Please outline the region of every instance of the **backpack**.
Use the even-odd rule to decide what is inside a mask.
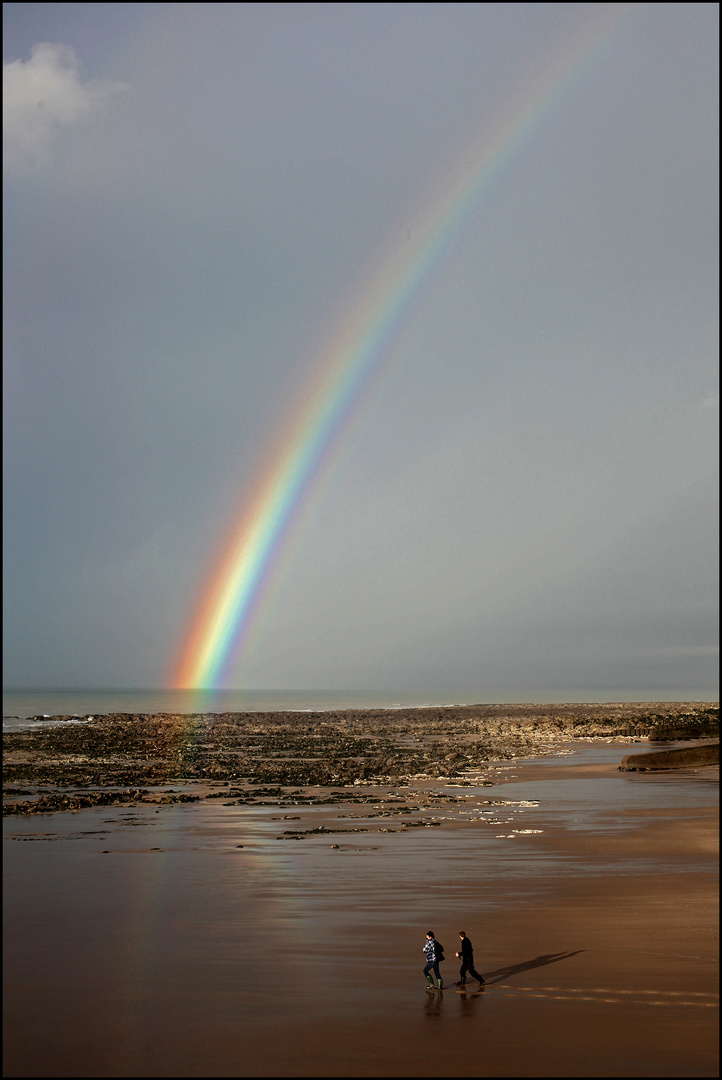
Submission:
[[[445,960],[444,951],[442,944],[435,939],[435,956],[436,962],[440,962]]]

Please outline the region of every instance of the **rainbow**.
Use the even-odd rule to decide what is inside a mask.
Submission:
[[[217,689],[226,684],[232,664],[245,645],[299,513],[336,453],[341,437],[361,407],[401,325],[407,320],[414,300],[445,249],[449,246],[470,210],[508,164],[545,114],[576,84],[577,76],[608,48],[631,13],[645,5],[606,4],[585,6],[582,25],[545,58],[543,67],[525,80],[523,87],[492,122],[485,118],[484,127],[441,182],[408,221],[405,240],[379,260],[314,367],[316,375],[249,492],[245,496],[210,570],[186,632],[171,683],[179,689]]]

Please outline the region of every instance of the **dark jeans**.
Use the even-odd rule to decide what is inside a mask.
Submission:
[[[460,970],[460,982],[466,982],[466,975],[467,971],[470,972],[471,976],[481,983],[484,981],[474,967],[473,959],[462,959],[462,964]]]
[[[428,980],[430,970],[433,969],[435,975],[438,983],[440,979],[439,961],[429,961],[425,966],[423,970],[424,974]]]

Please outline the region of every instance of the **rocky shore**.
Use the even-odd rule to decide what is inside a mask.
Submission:
[[[198,714],[115,714],[92,717],[37,717],[38,727],[4,735],[3,814],[54,812],[106,805],[183,802],[225,797],[241,802],[283,805],[290,795],[305,795],[313,787],[315,801],[324,797],[323,789],[334,788],[334,801],[361,801],[363,785],[399,784],[426,779],[447,779],[463,784],[468,775],[492,762],[542,755],[565,741],[614,737],[654,742],[719,736],[717,703],[644,703],[628,704],[498,705],[306,712]],[[168,789],[169,784],[195,786],[193,791]]]
[[[718,1076],[718,765],[687,768],[662,776],[618,771],[624,754],[677,753],[711,742],[718,728],[716,705],[643,705],[491,706],[331,713],[110,716],[28,724],[5,738],[4,898],[5,1074],[11,1076],[466,1076],[471,1046],[482,1046],[486,1076]],[[446,990],[427,991],[421,949],[429,925],[447,945]],[[461,925],[473,941],[484,990],[455,986],[454,941]]]

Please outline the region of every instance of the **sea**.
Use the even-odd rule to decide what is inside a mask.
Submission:
[[[89,717],[114,713],[200,713],[303,711],[309,712],[371,708],[411,708],[492,704],[533,704],[649,702],[718,702],[718,692],[656,687],[640,691],[625,689],[564,688],[556,691],[525,691],[502,689],[454,690],[448,688],[436,691],[390,690],[229,689],[213,691],[146,689],[83,689],[3,690],[3,732],[17,730],[39,722],[29,718],[46,717],[45,723],[52,724],[52,716],[73,716],[79,724]]]

